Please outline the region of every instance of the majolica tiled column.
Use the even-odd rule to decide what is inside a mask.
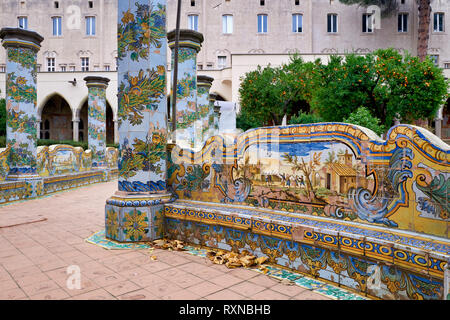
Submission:
[[[209,92],[213,82],[214,78],[202,75],[198,75],[197,78],[197,106],[198,116],[199,120],[196,123],[195,129],[197,130],[195,135],[196,141],[195,148],[202,148],[204,143],[209,136],[209,119],[210,109]]]
[[[37,171],[37,119],[38,115],[37,110],[37,90],[36,86],[37,74],[37,53],[40,49],[40,44],[43,40],[42,36],[35,32],[16,28],[4,28],[0,30],[0,36],[2,43],[6,50],[6,95],[7,117],[7,144],[11,145],[11,149],[9,159],[9,164],[10,168],[8,176],[8,180],[27,179],[32,179],[39,178]]]
[[[219,129],[220,121],[220,106],[214,105],[214,135],[219,135],[220,131]]]
[[[88,144],[92,154],[92,167],[104,169],[107,167],[106,158],[106,89],[110,80],[103,77],[89,76],[84,78],[85,81],[88,88]]]
[[[118,1],[118,93],[119,171],[118,191],[108,200],[105,208],[106,222],[106,237],[123,242],[148,241],[162,236],[163,216],[163,203],[173,199],[166,189],[166,151],[167,133],[166,66],[167,41],[166,34],[166,0],[135,0],[133,1]]]
[[[176,93],[177,91],[176,118],[176,144],[183,148],[195,148],[194,135],[195,137],[194,124],[198,118],[197,113],[197,54],[200,50],[203,39],[203,35],[197,31],[180,29],[178,61],[177,84]],[[175,29],[168,33],[169,46],[172,50],[172,61],[174,61]]]

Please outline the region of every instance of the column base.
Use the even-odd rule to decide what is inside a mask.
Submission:
[[[170,193],[160,194],[132,194],[118,191],[115,195],[107,199],[105,207],[105,234],[106,238],[120,242],[142,242],[151,241],[164,237],[164,204],[175,200]]]

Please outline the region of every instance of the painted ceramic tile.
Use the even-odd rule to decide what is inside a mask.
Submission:
[[[383,141],[361,128],[341,123],[316,124],[252,129],[236,137],[234,142],[217,136],[198,153],[175,147],[169,166],[169,182],[180,199],[193,199],[201,201],[241,205],[330,218],[337,220],[369,224],[404,230],[416,231],[447,238],[448,230],[449,149],[444,143],[439,144],[437,139],[429,139],[423,129],[400,124],[389,131],[388,141]],[[212,188],[208,190],[197,188],[186,191],[181,182],[185,180],[192,181],[204,179],[202,171],[186,170],[192,166],[210,167]]]
[[[178,79],[176,91],[177,93],[177,110],[176,114],[177,124],[176,138],[177,144],[187,147],[194,148],[195,144],[194,137],[195,133],[194,124],[199,118],[197,110],[197,77],[196,73],[197,67],[197,50],[190,47],[182,47],[180,44],[178,62]],[[172,52],[172,62],[174,60]]]
[[[37,114],[36,101],[37,97],[36,90],[36,66],[37,52],[31,48],[7,47],[6,80],[7,85],[6,90],[7,126],[7,143],[11,146],[9,158],[10,174],[14,175],[27,174],[35,174],[37,170],[36,165],[36,155],[37,135],[36,118]]]
[[[166,49],[167,45],[166,32],[166,0],[141,0],[130,2],[119,2],[118,27],[118,77],[119,81],[118,108],[120,144],[119,153],[119,190],[131,192],[144,191],[154,193],[166,191],[166,159],[167,123],[166,88]]]
[[[89,148],[92,152],[92,167],[106,167],[106,95],[105,88],[87,86],[89,87],[88,104],[88,138]]]
[[[195,136],[196,139],[195,144],[195,149],[201,148],[209,136],[209,129],[210,131],[209,122],[210,103],[209,98],[209,90],[210,86],[203,85],[199,85],[197,89],[197,107],[198,119],[196,122],[195,131],[196,129]]]

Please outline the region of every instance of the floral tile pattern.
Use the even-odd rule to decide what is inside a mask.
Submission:
[[[119,190],[129,192],[144,191],[154,193],[166,191],[166,169],[167,116],[166,85],[166,49],[167,45],[166,30],[166,0],[137,0],[131,2],[119,0],[118,18],[118,115],[120,143],[119,152]]]
[[[106,97],[105,86],[95,86],[88,83],[88,138],[89,148],[92,153],[92,167],[106,167]]]
[[[9,164],[10,169],[9,173],[13,175],[30,174],[35,174],[37,169],[36,167],[37,129],[36,125],[37,115],[37,111],[36,102],[37,98],[36,87],[36,72],[37,50],[26,47],[7,47],[6,82],[7,136],[7,143],[10,147]]]

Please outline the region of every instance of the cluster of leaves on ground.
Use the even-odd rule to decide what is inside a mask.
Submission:
[[[215,251],[211,250],[207,252],[207,256],[214,264],[218,264],[222,265],[223,264],[228,268],[234,268],[243,267],[247,268],[252,267],[259,267],[265,263],[269,259],[266,257],[257,257],[253,255],[247,250],[243,250],[241,253],[229,252],[223,250],[219,250]]]

